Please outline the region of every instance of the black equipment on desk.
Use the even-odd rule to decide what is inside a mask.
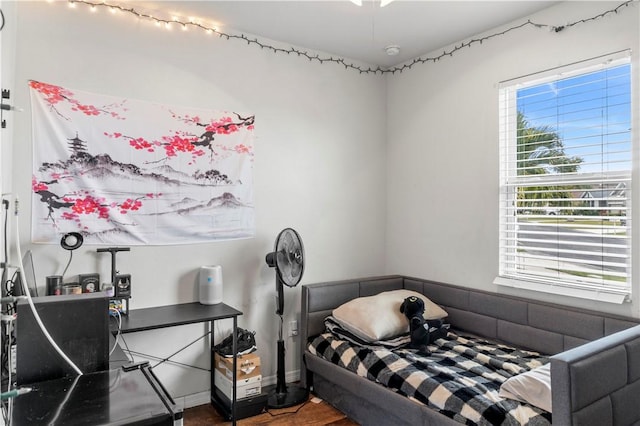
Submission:
[[[34,305],[43,323],[55,342],[84,374],[109,369],[109,345],[108,335],[109,331],[108,298],[104,293],[90,293],[88,294],[33,298]],[[36,321],[29,305],[26,301],[20,301],[17,308],[16,335],[17,343],[16,352],[16,379],[19,386],[76,374],[54,349],[44,335]]]
[[[78,274],[78,283],[82,289],[82,293],[91,293],[100,291],[100,277],[99,273],[90,273],[86,274]]]
[[[117,274],[116,278],[114,286],[115,286],[115,297],[120,298],[131,297],[131,274]]]
[[[113,287],[114,292],[111,298],[113,301],[113,308],[119,311],[120,315],[127,315],[129,311],[129,301],[131,297],[131,275],[127,274],[118,274],[116,263],[116,253],[124,251],[130,251],[130,247],[110,247],[97,249],[97,253],[102,253],[107,252],[111,254],[111,281],[110,283]]]

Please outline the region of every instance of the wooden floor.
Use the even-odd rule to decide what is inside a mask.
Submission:
[[[327,426],[357,426],[358,424],[350,419],[327,403],[311,395],[308,401],[303,404],[283,409],[270,409],[266,412],[253,417],[237,420],[236,425],[265,425],[288,426],[308,425]],[[223,419],[211,404],[188,408],[184,411],[183,426],[231,425],[232,423]]]

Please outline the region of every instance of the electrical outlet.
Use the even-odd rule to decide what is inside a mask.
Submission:
[[[297,320],[293,320],[291,321],[290,322],[290,336],[297,336],[298,334],[298,324]]]

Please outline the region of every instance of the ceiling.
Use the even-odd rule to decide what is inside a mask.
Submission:
[[[220,31],[231,34],[243,34],[256,37],[263,43],[272,40],[295,47],[304,48],[383,67],[390,67],[449,45],[498,26],[512,22],[557,3],[549,0],[455,1],[413,0],[397,0],[382,8],[379,1],[364,0],[361,7],[348,0],[253,1],[249,0],[219,1],[200,1],[130,0],[124,2],[137,8],[144,8],[147,12],[166,13],[186,21],[192,17],[208,26],[216,26]],[[392,45],[399,46],[400,52],[394,56],[388,55],[385,48]]]

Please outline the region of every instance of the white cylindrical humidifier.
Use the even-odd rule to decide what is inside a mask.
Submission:
[[[219,264],[214,266],[202,266],[199,273],[199,300],[201,304],[210,305],[222,303],[223,295],[223,287],[222,268]]]

